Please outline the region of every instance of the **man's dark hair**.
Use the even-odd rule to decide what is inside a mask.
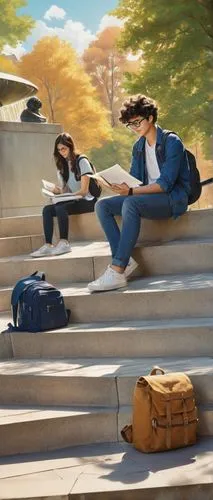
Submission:
[[[141,116],[147,119],[152,115],[154,124],[157,120],[157,113],[158,109],[154,101],[150,98],[146,96],[142,95],[137,95],[139,96],[134,96],[124,102],[122,107],[120,111],[121,117],[120,115],[119,119],[122,123],[126,123],[132,118],[137,116]]]

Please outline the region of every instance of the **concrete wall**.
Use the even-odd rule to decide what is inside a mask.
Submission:
[[[40,213],[45,201],[41,193],[41,179],[44,178],[49,180],[56,181],[56,168],[53,159],[53,148],[56,137],[62,130],[61,125],[49,124],[26,123],[6,122],[0,122],[0,217],[7,217],[21,215],[30,215]]]

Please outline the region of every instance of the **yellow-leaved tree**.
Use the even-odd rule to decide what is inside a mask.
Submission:
[[[19,70],[20,76],[27,78],[37,85],[39,89],[38,96],[41,100],[43,104],[42,113],[48,117],[48,121],[54,123],[61,123],[65,131],[70,132],[78,147],[85,151],[93,147],[100,147],[105,141],[110,139],[110,128],[107,111],[100,102],[97,93],[83,67],[79,61],[76,53],[69,43],[61,40],[57,37],[44,37],[37,42],[31,53],[24,55],[19,64]]]
[[[122,32],[121,28],[114,26],[105,28],[102,32],[100,32],[96,40],[92,41],[89,46],[85,51],[83,55],[83,59],[86,71],[91,76],[93,85],[96,87],[102,102],[107,108],[109,110],[112,128],[118,125],[119,109],[125,97],[125,92],[123,86],[125,72],[135,73],[138,68],[138,62],[136,61],[128,60],[128,52],[121,52],[117,46],[121,32]]]
[[[2,54],[0,54],[0,72],[4,72],[13,74],[17,74],[18,72],[17,64],[14,63],[13,60],[6,56]]]

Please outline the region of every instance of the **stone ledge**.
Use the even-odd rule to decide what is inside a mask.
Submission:
[[[160,221],[143,220],[138,242],[163,242],[185,239],[211,238],[213,235],[213,209],[205,210],[191,210],[176,220],[158,220]],[[71,241],[102,241],[106,238],[94,213],[87,213],[89,214],[75,215],[69,218],[69,231]],[[0,218],[0,237],[31,234],[33,227],[33,232],[41,234],[42,230],[42,217],[39,215],[30,215],[32,216],[10,217]],[[121,220],[118,216],[118,221],[120,224]],[[54,228],[57,228],[56,223]]]
[[[29,123],[19,122],[4,121],[0,122],[0,133],[7,132],[32,133],[38,134],[37,133],[41,134],[46,133],[44,134],[53,133],[61,133],[62,129],[61,125],[56,123],[52,124],[44,123]]]

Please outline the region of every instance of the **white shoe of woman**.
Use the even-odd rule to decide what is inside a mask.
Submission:
[[[52,255],[58,255],[70,252],[71,250],[70,244],[67,242],[62,240],[60,241],[59,241],[57,245],[53,248],[53,252]]]
[[[30,256],[34,258],[38,258],[40,257],[53,255],[53,253],[54,247],[47,244],[44,244],[42,247],[35,251],[30,254]]]

